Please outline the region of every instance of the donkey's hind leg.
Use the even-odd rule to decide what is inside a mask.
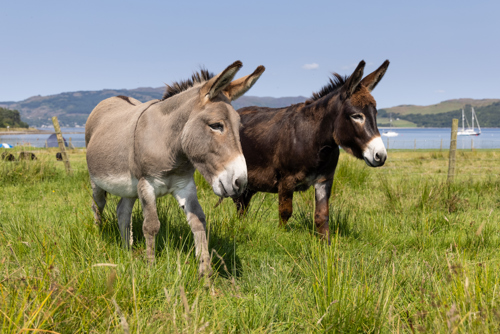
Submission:
[[[132,212],[135,202],[137,198],[127,198],[123,197],[125,198],[121,198],[117,206],[117,215],[120,232],[122,240],[122,244],[125,249],[127,249],[132,246],[133,240],[131,230],[132,230],[131,219]]]
[[[246,214],[247,211],[250,203],[251,199],[256,192],[248,189],[246,189],[239,197],[235,198],[233,198],[233,201],[236,205],[238,214],[240,217]]]
[[[155,190],[151,182],[142,177],[138,183],[137,189],[143,212],[144,220],[143,227],[143,231],[146,243],[146,254],[147,258],[151,264],[154,263],[155,255],[155,237],[160,228],[160,222],[157,215],[156,198]]]
[[[97,226],[101,227],[102,221],[101,217],[105,206],[106,204],[106,191],[101,188],[98,186],[91,180],[91,185],[93,193],[93,199],[92,208],[94,213],[94,217],[95,223]]]

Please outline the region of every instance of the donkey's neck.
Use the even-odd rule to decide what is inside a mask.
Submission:
[[[181,135],[185,125],[191,115],[193,109],[198,100],[198,89],[193,88],[180,94],[171,97],[165,100],[157,102],[145,111],[137,121],[134,144],[135,155],[134,159],[135,163],[134,174],[139,175],[147,175],[171,172],[175,170],[180,166],[189,171],[187,167],[190,163],[182,150],[181,139]]]
[[[316,137],[315,140],[318,142],[330,142],[333,138],[335,122],[341,110],[341,104],[338,94],[330,94],[312,103],[305,104],[301,111],[305,117],[310,118],[315,126],[314,132]]]

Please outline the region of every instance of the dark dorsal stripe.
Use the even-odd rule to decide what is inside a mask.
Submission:
[[[162,100],[168,99],[168,98],[180,93],[192,87],[197,83],[201,83],[209,80],[215,76],[215,74],[203,68],[199,71],[194,73],[189,79],[178,82],[174,82],[170,85],[166,84],[166,90],[163,96]]]
[[[119,96],[115,96],[117,97],[124,100],[130,104],[132,105],[136,105],[130,101],[129,97],[121,95],[117,95]]]
[[[312,103],[310,102],[316,101],[329,94],[338,91],[345,83],[349,77],[350,76],[342,76],[337,73],[332,73],[332,77],[329,79],[329,83],[323,87],[321,89],[319,92],[313,92],[312,96],[311,97],[307,102]]]

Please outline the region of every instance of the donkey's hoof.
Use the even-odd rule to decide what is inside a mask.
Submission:
[[[328,245],[331,245],[331,239],[330,234],[328,229],[324,230],[318,231],[318,236],[319,234],[320,240],[322,240],[328,242]]]
[[[154,265],[155,261],[155,256],[153,255],[148,254],[146,255],[147,263],[150,265]]]
[[[199,272],[199,277],[202,278],[206,277],[209,278],[214,274],[213,270],[210,266],[203,268],[200,265]]]
[[[213,274],[214,273],[212,268],[210,264],[210,259],[208,258],[204,260],[202,260],[200,261],[199,268],[199,277],[201,278],[205,277],[210,278]]]

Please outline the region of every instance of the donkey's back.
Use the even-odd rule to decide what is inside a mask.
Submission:
[[[118,97],[111,97],[99,103],[91,113],[86,123],[85,136],[87,151],[87,163],[92,182],[104,189],[116,195],[123,197],[137,197],[137,180],[132,173],[131,168],[133,161],[134,132],[137,121],[142,111],[158,100],[153,100],[142,104],[134,99],[129,100]]]

